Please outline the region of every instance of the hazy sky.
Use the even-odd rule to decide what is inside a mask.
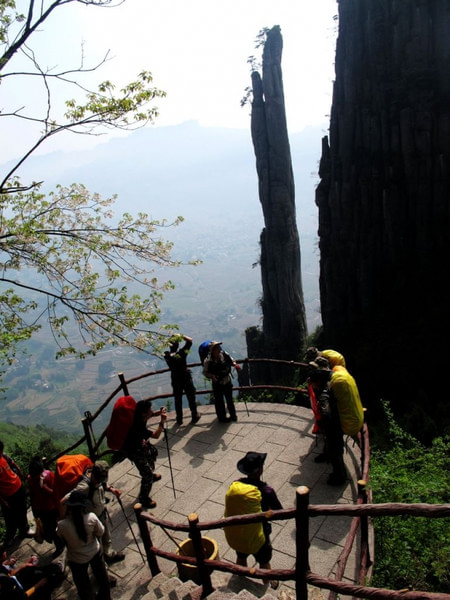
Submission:
[[[57,11],[40,33],[35,47],[42,63],[57,68],[78,63],[81,45],[88,65],[98,61],[109,49],[111,59],[91,81],[113,80],[123,85],[143,69],[152,71],[155,86],[167,91],[167,98],[158,100],[160,114],[155,126],[172,125],[194,119],[204,126],[249,128],[249,107],[240,108],[240,101],[250,81],[250,69],[246,59],[252,54],[260,58],[261,50],[255,48],[255,39],[261,28],[280,25],[284,43],[282,66],[289,131],[299,131],[309,124],[327,123],[331,104],[334,73],[334,54],[337,23],[332,17],[337,14],[337,0],[276,0],[128,0],[117,8],[97,9],[80,5],[70,5]],[[36,100],[34,93],[26,93],[4,83],[0,91],[1,107],[5,111],[5,99],[10,109]],[[21,143],[30,124],[24,123],[16,127],[13,135],[8,135],[10,143],[0,149],[0,161],[22,153]],[[87,144],[80,136],[71,136],[44,146],[44,150],[73,149]],[[0,123],[0,135],[5,138],[5,123]],[[61,100],[71,94],[61,90]],[[105,140],[98,137],[89,144]]]

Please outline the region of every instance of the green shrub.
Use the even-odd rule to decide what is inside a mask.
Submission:
[[[404,517],[377,517],[373,519],[375,534],[375,561],[372,585],[394,589],[410,588],[424,591],[447,592],[450,587],[450,519],[446,518]],[[390,502],[409,503],[450,503],[450,452],[450,437],[436,438],[430,447],[425,447],[411,435],[402,430],[394,420],[388,404],[383,403],[387,421],[387,442],[383,439],[383,449],[373,449],[371,455],[371,484],[374,503]]]

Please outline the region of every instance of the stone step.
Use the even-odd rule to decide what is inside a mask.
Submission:
[[[148,593],[143,596],[140,600],[160,600],[164,599],[177,600],[200,600],[201,594],[201,587],[191,581],[183,582],[178,577],[170,577],[162,573],[153,578],[148,587]]]
[[[281,584],[279,589],[269,591],[266,587],[247,578],[230,576],[222,573],[214,573],[212,577],[214,590],[208,597],[208,600],[229,600],[234,597],[243,600],[295,600],[295,592]],[[182,582],[179,578],[170,576],[161,573],[154,577],[147,587],[148,591],[145,595],[140,597],[141,600],[200,600],[202,591],[201,587],[191,581]],[[320,600],[317,595],[313,595],[314,600]]]

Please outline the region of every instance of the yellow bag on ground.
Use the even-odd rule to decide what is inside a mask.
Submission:
[[[356,435],[362,427],[363,423],[363,409],[355,380],[345,368],[341,366],[334,366],[330,382],[331,389],[336,399],[341,427],[344,433],[351,436]]]
[[[261,512],[261,492],[256,486],[239,481],[235,481],[230,486],[225,497],[225,517],[255,513]],[[230,547],[236,551],[248,554],[254,554],[263,546],[265,539],[262,523],[257,523],[253,524],[241,525],[225,527],[224,530],[226,539]]]

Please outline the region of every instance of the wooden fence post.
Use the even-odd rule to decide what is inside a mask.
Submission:
[[[124,395],[128,396],[129,395],[128,388],[126,383],[125,378],[123,373],[118,373],[118,375],[121,385]]]
[[[365,585],[365,581],[367,574],[368,567],[370,564],[369,535],[368,530],[368,516],[364,514],[360,518],[360,534],[361,538],[360,557],[360,564],[359,581],[360,585]],[[358,494],[361,499],[361,504],[367,504],[367,499],[366,480],[360,480],[357,482],[358,486]]]
[[[155,555],[152,549],[153,545],[151,539],[147,523],[142,517],[141,514],[143,510],[142,504],[138,503],[134,505],[134,509],[141,537],[143,542],[148,564],[153,578],[161,572]]]
[[[204,555],[201,532],[197,527],[199,520],[197,513],[192,513],[188,516],[189,528],[189,536],[192,540],[195,554],[197,561],[197,567],[199,575],[199,578],[202,584],[202,599],[213,592],[213,589],[209,570],[204,563]]]
[[[308,600],[308,596],[306,576],[309,569],[309,518],[308,514],[309,496],[309,488],[305,486],[299,486],[296,490],[296,513],[295,515],[296,527],[296,597],[300,600]]]

